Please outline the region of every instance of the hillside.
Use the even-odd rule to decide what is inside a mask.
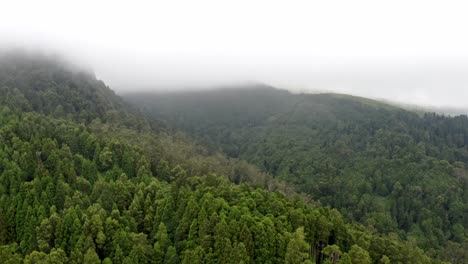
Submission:
[[[457,248],[461,251],[467,251],[468,203],[467,189],[468,185],[466,166],[468,159],[468,120],[467,116],[447,117],[429,113],[421,115],[376,101],[352,96],[335,94],[292,94],[283,90],[260,86],[240,89],[222,89],[213,91],[157,94],[129,94],[124,99],[138,106],[151,117],[176,130],[182,130],[214,150],[222,151],[231,157],[240,158],[256,165],[264,171],[290,183],[325,206],[337,207],[347,220],[354,220],[383,233],[394,234],[413,241],[423,248],[441,256],[451,249]]]
[[[285,193],[289,192],[288,188],[279,183],[245,162],[229,159],[218,153],[210,151],[200,145],[194,144],[182,133],[166,131],[164,124],[145,119],[136,108],[126,103],[109,88],[103,81],[97,80],[94,74],[67,63],[63,58],[44,55],[36,53],[7,52],[0,54],[0,88],[2,92],[0,98],[1,105],[16,112],[37,112],[56,119],[62,119],[83,125],[101,139],[116,139],[141,148],[150,159],[152,169],[154,173],[160,159],[179,165],[195,174],[203,174],[209,172],[214,172],[227,177],[237,183],[249,182],[256,186],[267,187],[273,190],[281,189]]]
[[[381,235],[364,226],[346,222],[337,210],[319,207],[306,202],[278,181],[271,178],[246,162],[228,158],[190,142],[186,136],[165,130],[156,122],[148,121],[127,105],[103,83],[90,74],[84,74],[69,68],[61,62],[45,57],[15,54],[15,59],[0,60],[0,81],[1,85],[0,104],[0,263],[328,263],[332,262],[341,263],[442,263],[436,259],[427,255],[412,243],[393,236]],[[459,254],[455,248],[449,253],[457,260]]]

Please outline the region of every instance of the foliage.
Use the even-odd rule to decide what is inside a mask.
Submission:
[[[441,263],[430,258],[410,241],[405,241],[394,235],[380,235],[365,226],[347,222],[337,210],[316,206],[289,192],[270,191],[284,189],[279,181],[273,180],[244,161],[231,160],[190,143],[169,131],[150,130],[147,121],[131,111],[101,83],[91,75],[83,75],[48,60],[15,58],[2,61],[0,69],[0,81],[2,85],[0,116],[0,263],[257,263],[279,263],[301,261],[305,263],[326,263],[332,261],[355,263],[362,258],[376,262],[386,258],[393,263]],[[117,114],[112,119],[109,111]]]
[[[295,94],[262,86],[256,86],[249,89],[226,89],[203,92],[156,94],[136,94],[125,96],[128,101],[140,106],[150,116],[176,130],[182,130],[215,151],[221,151],[231,157],[246,160],[279,179],[294,185],[297,189],[324,205],[339,209],[346,219],[356,221],[385,234],[396,234],[402,238],[414,241],[422,248],[442,257],[449,248],[449,241],[462,248],[467,240],[468,181],[466,165],[468,161],[468,120],[467,116],[447,117],[429,113],[420,115],[375,101],[351,96],[331,94]]]
[[[107,258],[114,263],[157,263],[161,261],[175,263],[183,260],[183,256],[195,256],[202,262],[228,262],[243,259],[245,263],[278,263],[299,257],[305,261],[324,259],[321,250],[332,241],[345,251],[352,249],[348,246],[357,243],[380,259],[384,254],[393,259],[405,259],[412,253],[424,259],[421,252],[404,252],[405,242],[374,235],[360,226],[346,224],[338,212],[332,209],[316,208],[306,204],[299,199],[289,199],[279,193],[251,187],[247,184],[235,185],[224,178],[211,174],[198,176],[189,174],[179,167],[169,167],[171,182],[161,179],[146,167],[149,161],[141,150],[122,142],[99,140],[83,126],[33,113],[15,113],[7,108],[2,108],[0,122],[0,140],[2,144],[0,151],[0,214],[2,241],[1,259],[8,259],[12,263],[20,256],[25,257],[25,262],[50,263],[52,258],[68,259],[69,263],[96,263]],[[381,247],[370,247],[371,241],[378,238],[384,243],[393,245],[395,250],[389,253]],[[130,157],[137,173],[132,174],[123,170],[127,163],[124,157]],[[108,151],[112,153],[108,166],[100,166],[102,153]],[[315,249],[316,255],[311,256],[308,249],[311,244]]]

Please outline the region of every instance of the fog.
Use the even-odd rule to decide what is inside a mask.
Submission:
[[[103,80],[119,94],[141,90],[168,91],[186,89],[198,89],[226,85],[240,85],[247,82],[259,82],[298,92],[338,92],[411,104],[435,106],[465,107],[468,99],[468,36],[465,32],[468,18],[465,14],[468,6],[462,1],[346,1],[164,1],[157,3],[142,1],[123,2],[115,1],[78,1],[74,3],[47,1],[12,1],[3,4],[0,19],[0,48],[23,48],[61,54],[84,67],[93,69],[97,77]]]

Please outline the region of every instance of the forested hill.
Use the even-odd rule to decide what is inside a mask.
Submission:
[[[146,112],[158,117],[160,121],[166,121],[172,126],[182,127],[186,130],[196,129],[194,122],[201,121],[200,127],[211,129],[211,124],[218,126],[224,125],[236,128],[240,127],[273,124],[289,125],[309,120],[334,122],[338,120],[344,121],[348,119],[353,121],[357,119],[364,120],[375,114],[373,110],[380,110],[383,114],[389,113],[382,110],[397,110],[398,108],[375,101],[363,98],[339,94],[293,94],[286,91],[263,85],[250,86],[252,87],[218,89],[214,90],[187,92],[159,93],[132,93],[124,95],[125,99],[134,104],[139,104]]]
[[[49,57],[15,54],[0,59],[0,210],[0,263],[232,263],[442,263],[441,259],[461,264],[460,248],[454,248],[442,255],[423,251],[412,242],[393,235],[381,235],[371,228],[346,221],[337,210],[320,207],[294,195],[288,187],[244,161],[231,159],[192,143],[183,134],[161,130],[151,130],[147,124],[151,123],[132,110],[102,82],[89,73],[84,73]]]
[[[147,125],[133,110],[102,81],[98,80],[91,71],[82,69],[68,62],[62,57],[22,51],[9,51],[0,53],[0,104],[4,106],[22,111],[33,111],[60,118],[71,118],[75,121],[89,123],[96,119],[105,122],[110,122],[141,129]]]
[[[349,220],[355,220],[382,233],[395,234],[404,239],[410,240],[436,255],[443,255],[452,250],[458,251],[459,261],[465,261],[468,250],[467,236],[468,218],[468,178],[466,168],[468,160],[468,120],[467,116],[447,117],[429,113],[421,115],[379,102],[363,98],[337,94],[295,94],[265,86],[256,86],[249,88],[155,94],[129,94],[124,99],[140,107],[150,116],[177,130],[183,130],[199,141],[230,156],[248,161],[278,178],[287,181],[322,204],[336,208]]]

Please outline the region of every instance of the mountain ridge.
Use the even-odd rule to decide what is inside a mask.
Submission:
[[[372,225],[381,232],[397,232],[402,238],[413,239],[424,249],[435,248],[441,249],[454,239],[463,245],[464,239],[457,234],[465,234],[467,223],[462,212],[467,205],[466,189],[467,181],[455,175],[465,173],[468,160],[468,119],[465,115],[452,118],[431,113],[421,114],[369,99],[345,95],[325,94],[297,94],[271,89],[248,91],[244,89],[234,90],[223,90],[181,94],[157,94],[140,97],[136,94],[124,98],[131,103],[141,106],[142,111],[174,128],[184,131],[200,142],[231,157],[240,158],[256,165],[263,170],[294,185],[325,205],[337,208],[349,219]],[[446,205],[463,210],[455,214],[447,209]],[[438,197],[445,200],[444,205],[429,197]],[[451,196],[445,196],[446,188],[451,188]],[[420,227],[425,220],[425,228]]]
[[[87,90],[94,94],[94,89],[110,89],[90,75],[77,82],[73,73],[59,74],[61,82],[54,81],[49,65],[40,63],[25,71],[14,72],[12,83],[0,66],[0,79],[6,93],[0,93],[0,222],[0,263],[256,263],[326,263],[334,259],[344,263],[398,262],[405,263],[443,263],[434,252],[425,253],[412,242],[376,232],[374,228],[346,221],[337,210],[305,202],[294,193],[289,198],[281,192],[268,190],[281,190],[281,183],[259,172],[249,163],[236,159],[229,159],[190,142],[190,138],[171,130],[154,130],[159,124],[133,113],[111,95],[97,100],[86,98]],[[457,263],[462,248],[455,244],[443,259],[450,257]],[[64,111],[54,111],[61,105]]]

